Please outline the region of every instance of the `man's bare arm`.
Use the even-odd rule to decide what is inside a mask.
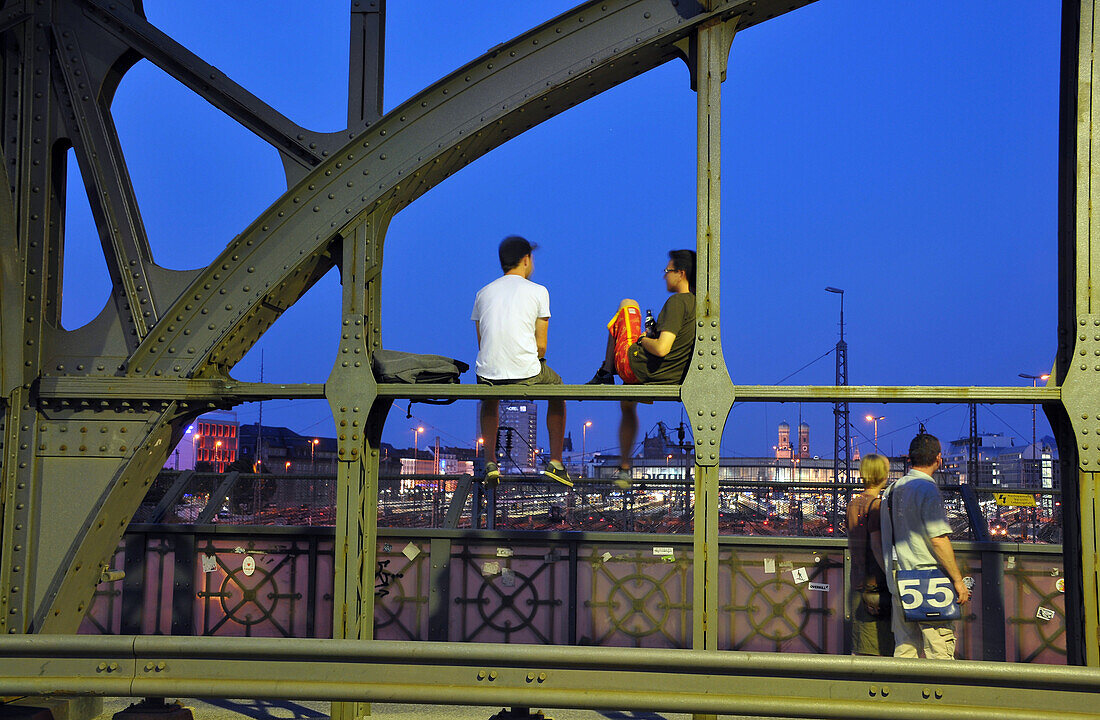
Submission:
[[[644,336],[639,340],[639,344],[651,355],[658,357],[665,357],[670,351],[676,336],[675,333],[668,331],[662,331],[658,338],[651,338]]]
[[[475,329],[477,337],[478,347],[479,351],[481,348],[481,338],[480,327],[479,322],[475,321]]]
[[[944,535],[930,539],[932,552],[954,586],[959,604],[963,604],[969,600],[970,592],[963,580],[962,575],[958,567],[950,540],[948,536]]]
[[[548,326],[549,318],[537,318],[535,325],[535,337],[538,357],[541,359],[546,356],[548,337]]]

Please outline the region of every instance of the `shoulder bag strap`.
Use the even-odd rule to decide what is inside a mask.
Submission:
[[[871,512],[875,509],[876,505],[881,506],[881,497],[878,497],[873,500],[868,509],[864,524],[865,544],[865,567],[872,570],[877,564],[873,554],[873,550],[871,544],[871,535],[869,523]]]

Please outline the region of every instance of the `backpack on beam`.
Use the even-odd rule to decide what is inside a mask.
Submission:
[[[418,354],[391,350],[379,349],[373,353],[372,362],[373,372],[378,383],[407,383],[412,384],[435,383],[447,384],[460,382],[459,376],[469,369],[469,365],[459,360],[438,355]]]

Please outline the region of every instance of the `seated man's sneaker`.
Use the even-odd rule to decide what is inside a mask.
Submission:
[[[612,373],[601,367],[596,373],[591,380],[585,383],[591,385],[608,384],[615,385],[615,375]]]
[[[500,476],[498,465],[495,462],[489,461],[485,463],[485,472],[484,479],[487,484],[491,485],[495,485],[499,482]]]
[[[614,485],[620,489],[626,490],[631,488],[633,483],[632,482],[631,469],[620,468],[619,469],[613,481]]]
[[[551,460],[542,471],[542,475],[550,479],[563,484],[568,487],[573,487],[573,482],[567,469],[558,461]]]

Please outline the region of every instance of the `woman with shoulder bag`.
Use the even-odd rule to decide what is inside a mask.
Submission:
[[[851,500],[847,509],[847,528],[851,558],[849,582],[852,612],[852,654],[893,656],[894,642],[891,627],[891,600],[884,571],[880,535],[880,494],[886,484],[890,462],[883,455],[869,454],[861,462],[859,472],[865,487],[864,492]]]

